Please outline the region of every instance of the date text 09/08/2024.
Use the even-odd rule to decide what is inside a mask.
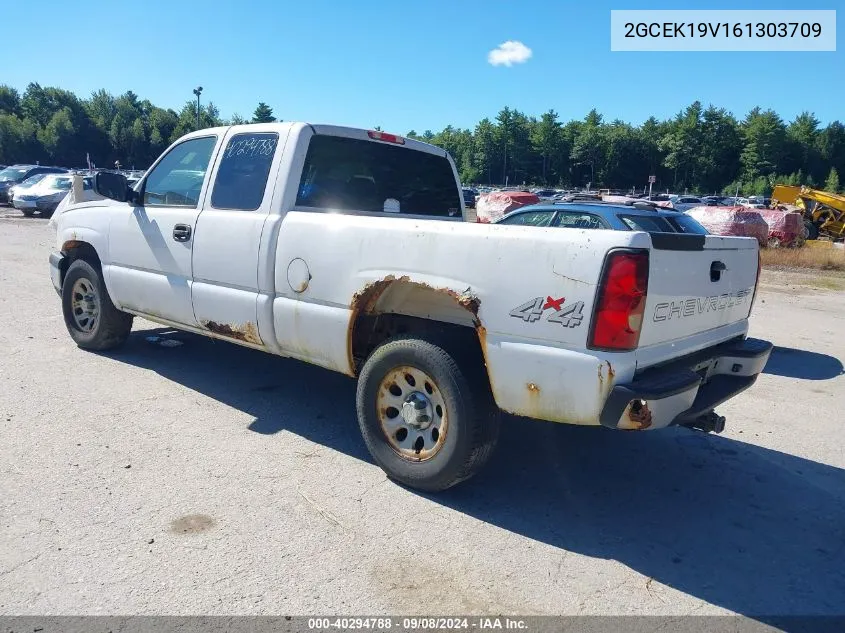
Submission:
[[[404,617],[400,618],[388,617],[359,618],[351,617],[308,618],[308,629],[314,631],[359,630],[380,631],[389,631],[393,629],[404,630],[515,630],[526,631],[528,626],[524,619],[501,617]]]

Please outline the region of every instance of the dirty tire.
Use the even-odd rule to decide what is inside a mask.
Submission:
[[[115,348],[123,344],[131,331],[133,320],[132,315],[119,311],[112,302],[109,296],[99,268],[82,259],[78,259],[72,262],[66,274],[62,287],[62,306],[65,323],[70,335],[80,348],[90,350],[103,351]],[[86,280],[95,288],[99,301],[99,313],[93,328],[87,332],[79,327],[73,316],[73,290],[75,283],[80,280]]]
[[[482,468],[489,458],[497,441],[500,417],[492,399],[483,366],[465,363],[463,368],[444,348],[431,342],[411,337],[398,337],[383,343],[369,356],[360,373],[357,388],[357,413],[361,432],[372,457],[391,479],[415,489],[426,491],[441,491],[471,477]],[[382,428],[377,409],[377,399],[382,382],[395,368],[406,366],[418,369],[432,377],[443,398],[447,412],[448,430],[443,446],[435,455],[424,461],[413,461],[399,455],[389,442]]]
[[[819,227],[810,220],[805,220],[804,224],[805,226],[805,236],[807,240],[814,240],[818,239],[819,233]]]

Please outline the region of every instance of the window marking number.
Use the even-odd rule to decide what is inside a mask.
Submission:
[[[574,328],[580,325],[583,319],[583,314],[584,302],[580,301],[555,312],[548,317],[547,321],[560,324],[565,327]]]
[[[532,323],[540,319],[543,312],[543,297],[537,297],[515,308],[510,312],[510,316],[520,318],[527,322]]]

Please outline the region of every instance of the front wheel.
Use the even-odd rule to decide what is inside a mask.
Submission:
[[[808,240],[814,240],[818,239],[819,233],[819,229],[817,225],[810,220],[804,220],[805,232],[805,238]]]
[[[33,209],[27,208],[21,210],[23,215],[26,217],[30,217],[30,218],[34,216],[35,210]]]
[[[112,302],[109,296],[99,267],[95,267],[85,260],[79,259],[71,263],[62,285],[62,304],[65,323],[70,335],[80,348],[91,350],[102,351],[117,347],[124,343],[131,330],[133,319],[132,315],[119,311]]]
[[[487,462],[498,437],[499,417],[491,398],[485,376],[468,362],[469,373],[443,348],[425,340],[403,337],[388,341],[377,348],[366,361],[360,375],[357,390],[357,409],[359,424],[366,444],[373,458],[389,477],[412,488],[429,491],[443,490],[471,477]]]

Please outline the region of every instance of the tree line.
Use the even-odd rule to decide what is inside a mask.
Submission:
[[[823,127],[813,113],[803,112],[788,124],[772,109],[753,108],[741,121],[725,109],[696,101],[668,121],[651,117],[638,127],[617,119],[608,123],[594,108],[581,120],[562,121],[553,109],[536,118],[505,106],[492,121],[485,117],[473,130],[448,127],[438,133],[411,131],[408,136],[438,145],[451,152],[464,183],[582,187],[587,185],[627,190],[646,187],[650,174],[657,177],[656,189],[710,193],[768,194],[775,183],[805,185],[840,191],[839,174],[845,170],[845,126],[837,120]]]
[[[92,162],[101,167],[111,166],[118,160],[123,167],[145,169],[169,145],[181,136],[197,129],[197,102],[190,100],[178,111],[158,107],[129,91],[116,97],[104,90],[97,91],[84,100],[69,91],[30,83],[22,95],[12,87],[0,84],[0,164],[31,163],[51,164],[72,167],[86,167],[86,156],[90,156]],[[224,121],[212,101],[199,109],[200,128],[248,122],[237,114]],[[270,122],[276,120],[270,107],[261,101],[253,114],[251,122]]]
[[[813,114],[805,111],[788,123],[771,109],[754,108],[740,120],[724,108],[695,102],[668,120],[649,119],[637,126],[618,120],[607,122],[594,108],[582,119],[563,122],[553,109],[536,118],[505,106],[494,119],[484,118],[472,130],[448,126],[441,131],[410,132],[406,135],[446,148],[454,158],[464,183],[499,185],[533,185],[627,189],[645,187],[651,174],[657,177],[657,190],[717,193],[767,194],[775,183],[800,184],[840,191],[839,175],[845,171],[845,125],[836,120],[823,127]],[[8,86],[0,86],[0,164],[20,162],[84,166],[86,154],[99,166],[111,166],[116,160],[126,167],[144,169],[174,140],[197,127],[197,103],[189,99],[179,111],[157,107],[130,91],[116,97],[102,89],[83,99],[66,90],[31,83],[22,94]],[[212,101],[199,109],[200,128],[248,122],[237,114],[225,121]],[[250,120],[254,122],[276,121],[271,107],[261,101]]]

